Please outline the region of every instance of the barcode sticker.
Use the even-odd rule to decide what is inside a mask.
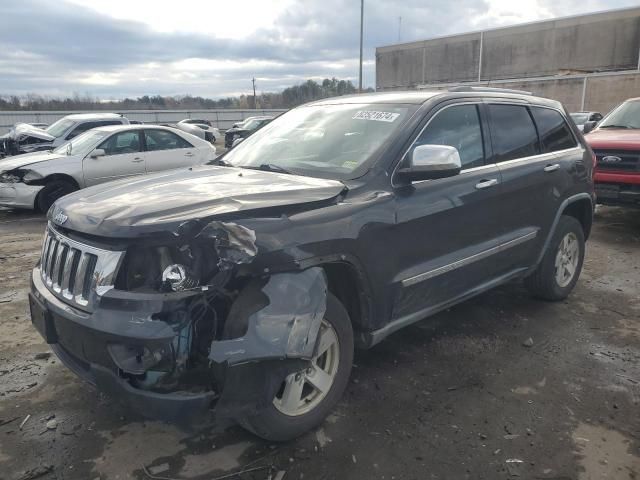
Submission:
[[[387,112],[379,111],[359,111],[351,118],[355,119],[376,121],[389,122],[393,122],[401,115],[398,113]]]

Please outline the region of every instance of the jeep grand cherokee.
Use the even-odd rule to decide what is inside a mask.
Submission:
[[[233,418],[258,435],[273,440],[288,440],[319,424],[338,401],[348,381],[355,347],[371,347],[394,331],[507,281],[522,278],[534,294],[548,300],[565,299],[578,280],[593,215],[592,154],[560,103],[511,91],[460,89],[453,91],[379,93],[327,99],[295,108],[269,124],[216,162],[220,165],[196,167],[92,187],[64,197],[50,208],[41,259],[32,274],[31,320],[63,362],[83,378],[149,416],[177,420],[198,419],[208,415]]]

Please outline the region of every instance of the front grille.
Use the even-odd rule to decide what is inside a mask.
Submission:
[[[613,150],[594,150],[596,157],[598,170],[605,171],[640,172],[640,152],[635,151]]]
[[[40,266],[42,279],[48,289],[60,299],[86,310],[91,310],[96,296],[102,294],[107,289],[112,288],[116,270],[120,260],[124,252],[114,252],[83,244],[62,235],[47,227],[44,238]]]

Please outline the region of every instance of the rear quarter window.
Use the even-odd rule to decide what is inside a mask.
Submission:
[[[545,153],[567,149],[575,147],[577,144],[576,140],[571,130],[564,117],[558,111],[547,108],[539,107],[531,107],[532,114],[537,126],[541,142],[542,152]]]

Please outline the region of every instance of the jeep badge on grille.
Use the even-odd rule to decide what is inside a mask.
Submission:
[[[65,223],[68,218],[69,217],[62,212],[63,211],[58,211],[53,217],[53,222],[59,225],[61,225]]]

